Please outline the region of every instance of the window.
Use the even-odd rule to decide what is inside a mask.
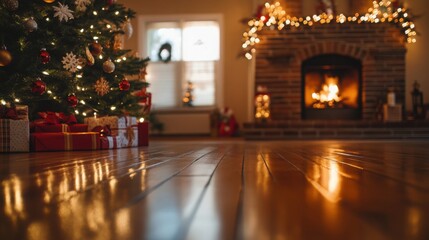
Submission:
[[[150,90],[154,96],[152,100],[154,108],[158,109],[163,108],[177,108],[185,105],[183,99],[191,83],[192,87],[192,106],[212,106],[219,105],[219,94],[220,70],[220,28],[219,19],[213,18],[205,18],[204,17],[188,19],[184,17],[166,20],[160,19],[153,22],[153,18],[147,18],[141,22],[144,27],[144,37],[140,44],[143,54],[149,56],[151,60],[147,69],[147,79],[150,84]]]

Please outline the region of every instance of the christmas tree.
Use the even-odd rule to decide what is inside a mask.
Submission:
[[[193,83],[190,81],[188,81],[186,87],[186,89],[184,95],[182,99],[183,105],[187,107],[192,107],[193,105],[193,99],[194,101],[193,92]]]
[[[144,98],[144,94],[147,84],[144,80],[145,68],[149,59],[143,59],[139,58],[129,50],[123,49],[121,41],[132,34],[132,27],[130,21],[136,13],[113,0],[64,0],[60,1],[50,0],[22,1],[14,0],[0,0],[0,104],[17,103],[28,105],[33,115],[38,111],[45,110],[52,110],[75,114],[79,117],[98,115],[112,115],[129,114],[137,116],[144,114],[139,103]]]

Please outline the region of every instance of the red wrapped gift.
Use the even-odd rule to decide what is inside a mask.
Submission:
[[[107,137],[100,136],[100,149],[109,149],[109,142]]]
[[[88,125],[86,124],[75,124],[71,125],[63,124],[43,124],[37,123],[39,124],[32,123],[31,126],[31,132],[36,132],[34,133],[41,132],[88,132]]]
[[[86,124],[71,124],[73,125],[69,125],[69,131],[72,132],[86,132],[90,131],[88,129],[88,125]]]
[[[59,124],[61,123],[68,124],[68,125],[77,123],[77,121],[74,115],[73,114],[69,115],[65,115],[64,113],[52,112],[39,112],[38,115],[42,118],[37,120],[36,119],[35,123],[54,124]]]
[[[30,145],[32,151],[59,151],[82,150],[94,150],[99,149],[100,142],[100,138],[99,133],[93,132],[81,132],[79,133],[32,133],[30,137]]]
[[[39,112],[38,114],[41,118],[34,121],[31,125],[31,132],[88,132],[88,125],[84,124],[77,124],[77,121],[74,115],[65,115],[64,113],[52,112]]]
[[[136,125],[138,125],[138,146],[148,146],[149,142],[149,137],[148,139],[149,131],[149,123],[147,122],[140,122]]]
[[[138,146],[138,129],[136,117],[126,116],[119,117],[115,116],[108,116],[106,117],[100,117],[96,118],[92,117],[85,118],[85,123],[88,123],[88,131],[98,132],[104,136],[119,136],[118,141],[117,148],[128,147],[134,147]],[[111,146],[112,144],[108,145]]]
[[[31,132],[39,133],[46,132],[44,133],[51,132],[69,132],[70,130],[68,125],[66,124],[42,124],[38,123],[40,124],[32,124],[31,128]]]

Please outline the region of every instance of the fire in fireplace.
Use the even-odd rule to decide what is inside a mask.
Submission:
[[[313,92],[312,94],[312,98],[314,102],[312,106],[314,108],[319,108],[338,107],[338,104],[340,104],[342,99],[339,94],[339,88],[338,86],[339,78],[338,76],[325,74],[323,77],[324,77],[325,83],[321,86],[321,90],[317,92]]]
[[[302,68],[303,84],[302,115],[303,119],[361,119],[361,65],[360,61],[347,56],[332,54],[326,54],[314,57],[303,62]]]

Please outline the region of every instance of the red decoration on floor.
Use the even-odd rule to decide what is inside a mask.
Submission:
[[[219,132],[219,136],[232,136],[236,134],[238,130],[238,124],[232,110],[230,108],[226,107],[220,111],[220,117]]]
[[[60,151],[83,150],[95,150],[99,149],[100,137],[98,133],[92,132],[82,132],[78,133],[32,133],[30,137],[31,149],[33,151]]]

